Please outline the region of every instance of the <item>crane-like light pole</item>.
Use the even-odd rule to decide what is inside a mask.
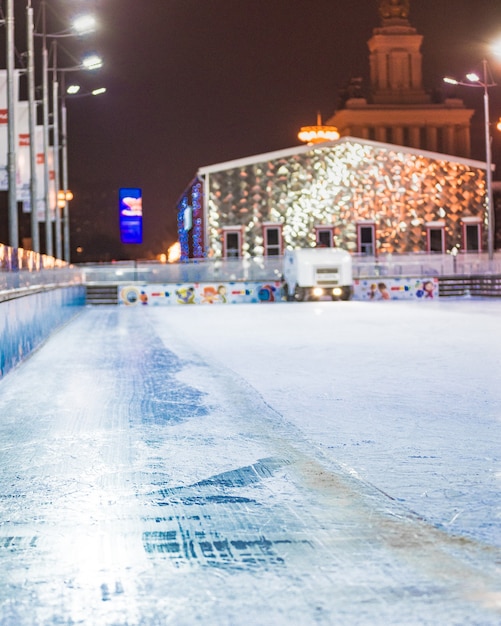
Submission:
[[[489,88],[496,86],[496,83],[489,79],[488,70],[488,64],[486,59],[483,60],[483,74],[482,78],[473,72],[466,75],[468,82],[462,81],[447,77],[442,80],[449,84],[470,87],[475,87],[483,89],[484,115],[484,128],[485,142],[486,164],[486,195],[488,230],[488,257],[489,261],[493,261],[494,251],[494,215],[493,196],[492,173],[492,154],[490,124]]]
[[[68,166],[67,143],[67,117],[66,94],[72,94],[69,99],[75,98],[100,95],[106,92],[105,88],[96,89],[89,93],[79,94],[79,87],[73,85],[65,89],[64,73],[62,79],[61,116],[61,140],[62,162],[62,197],[63,221],[64,253],[64,260],[69,263],[71,255],[70,250],[70,234],[69,207],[70,193],[68,187]]]

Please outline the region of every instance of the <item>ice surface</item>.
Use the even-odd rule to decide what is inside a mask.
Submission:
[[[0,383],[0,625],[5,626],[68,624],[103,625],[347,625],[498,625],[501,620],[501,466],[501,336],[499,330],[501,303],[486,300],[425,303],[323,303],[147,308],[89,307]]]

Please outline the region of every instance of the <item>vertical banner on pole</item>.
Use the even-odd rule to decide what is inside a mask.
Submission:
[[[31,173],[30,158],[29,110],[29,105],[27,101],[16,102],[15,112],[16,110],[16,119],[15,124],[17,140],[16,153],[17,160],[16,177],[16,193],[17,201],[23,202],[23,212],[30,212],[30,177]]]
[[[7,70],[0,70],[0,190],[4,191],[8,190],[8,114],[7,91]],[[15,100],[17,103],[19,92],[19,71],[16,69],[14,80],[14,92]]]
[[[7,96],[7,70],[0,70],[0,191],[8,190],[8,119]]]
[[[142,190],[139,188],[121,188],[119,191],[119,215],[121,242],[125,244],[138,244],[142,243]]]
[[[0,191],[7,191],[9,186],[8,182],[8,114],[7,91],[7,70],[0,70]],[[14,97],[16,105],[15,125],[19,124],[18,123],[17,105],[19,96],[19,78],[20,74],[19,70],[15,70],[14,79]],[[28,132],[28,138],[29,140],[29,129]]]
[[[55,153],[54,146],[49,146],[48,156],[49,158],[49,198],[50,216],[51,222],[55,221],[57,205],[57,196],[55,174]]]

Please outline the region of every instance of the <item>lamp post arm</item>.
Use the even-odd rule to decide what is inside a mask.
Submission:
[[[492,152],[490,128],[489,88],[497,85],[489,78],[488,63],[485,58],[482,65],[483,69],[482,81],[476,74],[467,75],[471,82],[458,81],[451,78],[444,78],[444,82],[455,85],[459,85],[467,87],[483,88],[484,118],[485,147],[486,159],[486,199],[488,254],[489,263],[490,265],[494,255],[494,216],[492,172]]]

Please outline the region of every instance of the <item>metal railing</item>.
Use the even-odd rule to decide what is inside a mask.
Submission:
[[[255,257],[248,259],[207,259],[168,264],[149,262],[127,262],[104,265],[82,266],[86,283],[107,282],[115,282],[119,283],[134,282],[170,284],[215,282],[252,281],[281,281],[283,257]]]
[[[115,282],[119,283],[134,282],[171,284],[188,283],[247,281],[281,281],[283,266],[283,257],[253,257],[248,259],[202,259],[170,264],[165,264],[148,261],[136,261],[82,266],[86,282]],[[501,253],[498,253],[492,261],[488,260],[487,254],[474,254],[460,253],[456,255],[446,254],[426,254],[388,255],[376,257],[353,255],[353,275],[355,279],[383,276],[427,276],[501,274]]]
[[[42,255],[29,250],[25,250],[21,248],[13,248],[0,243],[0,293],[43,287],[51,285],[72,284],[82,283],[84,278],[81,268],[71,266],[62,261],[46,255]]]
[[[419,253],[404,255],[382,255],[378,257],[374,257],[353,255],[353,272],[354,278],[364,278],[382,276],[446,276],[453,275],[466,276],[474,274],[479,275],[501,274],[501,252],[496,253],[493,259],[489,261],[487,253],[459,253],[453,254]]]
[[[255,281],[280,281],[282,277],[283,257],[255,257],[247,259],[204,259],[168,264],[151,261],[129,261],[71,266],[64,262],[26,250],[10,248],[0,244],[0,292],[52,285],[79,283],[102,283],[123,284],[127,283],[160,284]],[[442,276],[501,275],[501,252],[497,252],[491,261],[482,253],[385,255],[376,257],[353,255],[353,279],[377,277],[418,276]]]

